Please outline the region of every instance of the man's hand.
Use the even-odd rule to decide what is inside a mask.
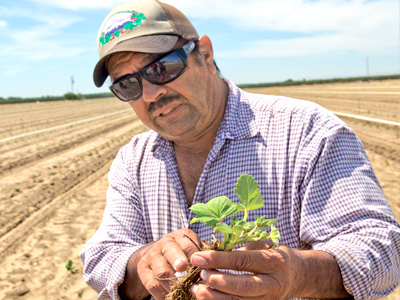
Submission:
[[[216,251],[204,251],[194,254],[191,259],[193,265],[204,268],[201,273],[202,283],[192,286],[191,292],[198,300],[209,299],[287,299],[296,297],[313,298],[343,298],[351,296],[344,289],[336,260],[328,253],[321,251],[301,251],[282,246],[272,249],[270,243],[260,242],[249,243],[247,247],[232,252]],[[212,269],[226,269],[251,272],[253,274],[233,275],[219,272]]]
[[[167,235],[161,239],[143,247],[134,254],[129,261],[124,283],[120,286],[120,293],[123,299],[144,299],[150,294],[157,299],[164,299],[176,279],[174,273],[185,271],[189,263],[189,259],[193,253],[198,252],[198,249],[189,238],[185,237],[185,235],[189,237],[201,248],[201,242],[197,234],[190,230],[186,229],[182,229]]]

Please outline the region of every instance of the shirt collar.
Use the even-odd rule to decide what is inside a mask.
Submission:
[[[254,113],[251,108],[246,94],[233,83],[225,78],[224,81],[228,84],[229,90],[228,99],[223,119],[217,133],[216,140],[226,140],[224,139],[238,140],[250,138],[255,136],[260,132],[256,124]],[[173,143],[170,141],[157,134],[153,144],[152,151],[161,156],[165,156],[169,153],[173,153]]]

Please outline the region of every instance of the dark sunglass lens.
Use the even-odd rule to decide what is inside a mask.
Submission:
[[[155,83],[165,83],[173,80],[185,67],[184,63],[180,57],[176,54],[172,54],[153,63],[150,67],[146,69],[145,73],[145,77],[154,82]]]
[[[141,94],[141,87],[139,82],[137,78],[135,77],[128,77],[113,85],[112,89],[117,96],[119,98],[124,101],[129,101],[137,99]]]

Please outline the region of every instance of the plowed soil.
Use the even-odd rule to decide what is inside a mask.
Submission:
[[[103,99],[10,105],[0,105],[0,299],[96,299],[96,293],[82,280],[82,266],[78,254],[83,245],[100,225],[106,198],[105,194],[108,184],[106,177],[111,163],[119,148],[126,143],[136,134],[147,130],[125,104],[111,98]],[[253,92],[284,95],[317,102],[331,110],[400,122],[400,80],[379,82],[275,88],[253,89]],[[363,143],[387,198],[398,220],[400,219],[400,128],[348,118],[343,118],[355,131]],[[53,127],[70,124],[64,127],[16,139],[1,141],[11,137]],[[400,300],[400,288],[384,299]],[[71,259],[76,267],[70,272],[64,267]],[[76,124],[76,122],[104,115],[102,119]],[[105,116],[112,112],[119,113],[112,116]]]

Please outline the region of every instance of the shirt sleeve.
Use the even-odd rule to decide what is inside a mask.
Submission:
[[[127,164],[124,160],[122,147],[113,163],[108,176],[109,183],[109,187],[107,191],[107,204],[104,212],[103,221],[98,230],[84,246],[80,253],[84,266],[83,274],[85,282],[99,293],[98,299],[120,299],[118,292],[118,287],[123,281],[125,274],[128,261],[132,254],[146,243],[146,235],[144,231],[144,225],[142,211],[142,207],[139,201],[138,194],[134,187],[127,168]]]
[[[307,166],[308,170],[300,189],[301,201],[301,214],[300,239],[311,245],[312,249],[326,251],[335,257],[340,268],[345,289],[357,299],[375,299],[386,296],[395,289],[400,282],[400,226],[394,217],[391,209],[376,178],[363,146],[353,131],[345,125],[330,130],[326,136],[316,144],[308,146],[314,149]]]

